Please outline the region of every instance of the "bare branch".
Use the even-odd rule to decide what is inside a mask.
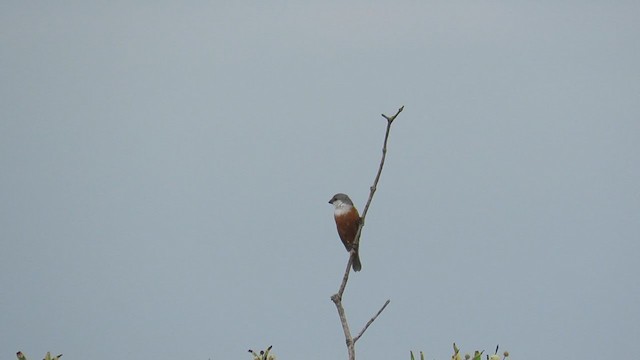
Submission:
[[[383,168],[386,156],[388,140],[391,126],[396,117],[403,111],[404,106],[401,106],[394,116],[381,115],[387,120],[387,124],[382,151],[382,156],[377,173],[372,186],[370,188],[370,193],[361,217],[347,265],[338,293],[334,294],[331,299],[336,306],[343,330],[348,351],[349,360],[355,360],[355,343],[358,341],[368,328],[377,318],[391,301],[387,300],[377,313],[369,320],[357,336],[353,338],[350,331],[344,308],[342,304],[342,297],[348,281],[355,252],[358,248],[361,234],[365,221],[366,216],[376,190]]]
[[[341,299],[339,295],[335,293],[331,298],[336,305],[339,316],[345,337],[346,345],[348,349],[349,357],[350,360],[355,360],[355,349],[354,347],[355,343],[352,337],[349,327],[344,308],[342,305]]]
[[[354,242],[354,247],[358,247],[360,239],[362,228],[364,227],[365,221],[366,216],[374,195],[377,189],[377,185],[381,176],[385,161],[386,157],[388,140],[390,133],[391,126],[396,117],[403,111],[404,107],[403,105],[396,113],[396,114],[390,117],[386,115],[382,114],[382,115],[387,121],[387,125],[383,145],[382,151],[382,155],[378,170],[372,186],[370,188],[370,193],[366,204],[363,210],[360,223],[358,228]]]
[[[357,342],[364,333],[368,328],[376,319],[382,312],[390,302],[390,300],[387,300],[383,306],[381,308],[376,314],[376,315],[371,318],[360,332],[353,340],[354,343]]]
[[[355,246],[350,252],[350,254],[346,269],[345,271],[341,285],[337,294],[340,298],[341,299],[347,284],[353,260],[353,258],[355,255]]]

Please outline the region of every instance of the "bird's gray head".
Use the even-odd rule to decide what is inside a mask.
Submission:
[[[337,207],[345,206],[353,206],[353,204],[351,200],[347,195],[342,193],[338,193],[333,196],[329,202],[329,203],[334,205],[337,209]]]

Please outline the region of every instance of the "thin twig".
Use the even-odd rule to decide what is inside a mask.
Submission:
[[[390,302],[389,298],[381,308],[376,314],[376,315],[371,318],[360,332],[353,340],[354,343],[357,342],[364,333],[368,328],[376,319],[386,307]]]

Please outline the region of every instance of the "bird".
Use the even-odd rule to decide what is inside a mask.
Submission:
[[[346,249],[349,253],[353,248],[356,235],[361,219],[359,214],[348,195],[342,193],[338,193],[333,196],[328,203],[334,205],[334,216],[338,233],[340,238]],[[358,246],[356,246],[354,256],[352,262],[352,267],[355,272],[357,272],[361,270],[362,265],[359,257]]]

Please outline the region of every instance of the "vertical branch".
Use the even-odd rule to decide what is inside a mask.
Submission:
[[[353,247],[351,251],[345,272],[338,292],[330,298],[336,306],[343,330],[348,351],[349,360],[355,360],[355,343],[361,338],[364,333],[382,312],[391,301],[387,300],[377,313],[370,319],[354,339],[351,334],[342,301],[342,297],[347,284],[355,252],[358,247],[363,226],[364,226],[366,216],[376,190],[383,168],[387,151],[387,145],[391,126],[396,117],[403,111],[404,106],[401,106],[394,116],[381,115],[387,120],[387,124],[382,151],[382,156],[377,173],[372,186],[370,187],[370,191],[368,199],[363,211],[356,234]]]
[[[354,247],[357,248],[360,238],[361,230],[364,226],[366,216],[374,195],[377,189],[377,185],[381,176],[386,157],[387,149],[387,145],[390,132],[391,126],[396,117],[404,110],[404,105],[398,109],[395,115],[390,117],[384,114],[380,114],[387,120],[387,125],[384,139],[382,151],[382,155],[378,170],[372,186],[370,188],[370,193],[362,214],[361,219],[354,243]]]

